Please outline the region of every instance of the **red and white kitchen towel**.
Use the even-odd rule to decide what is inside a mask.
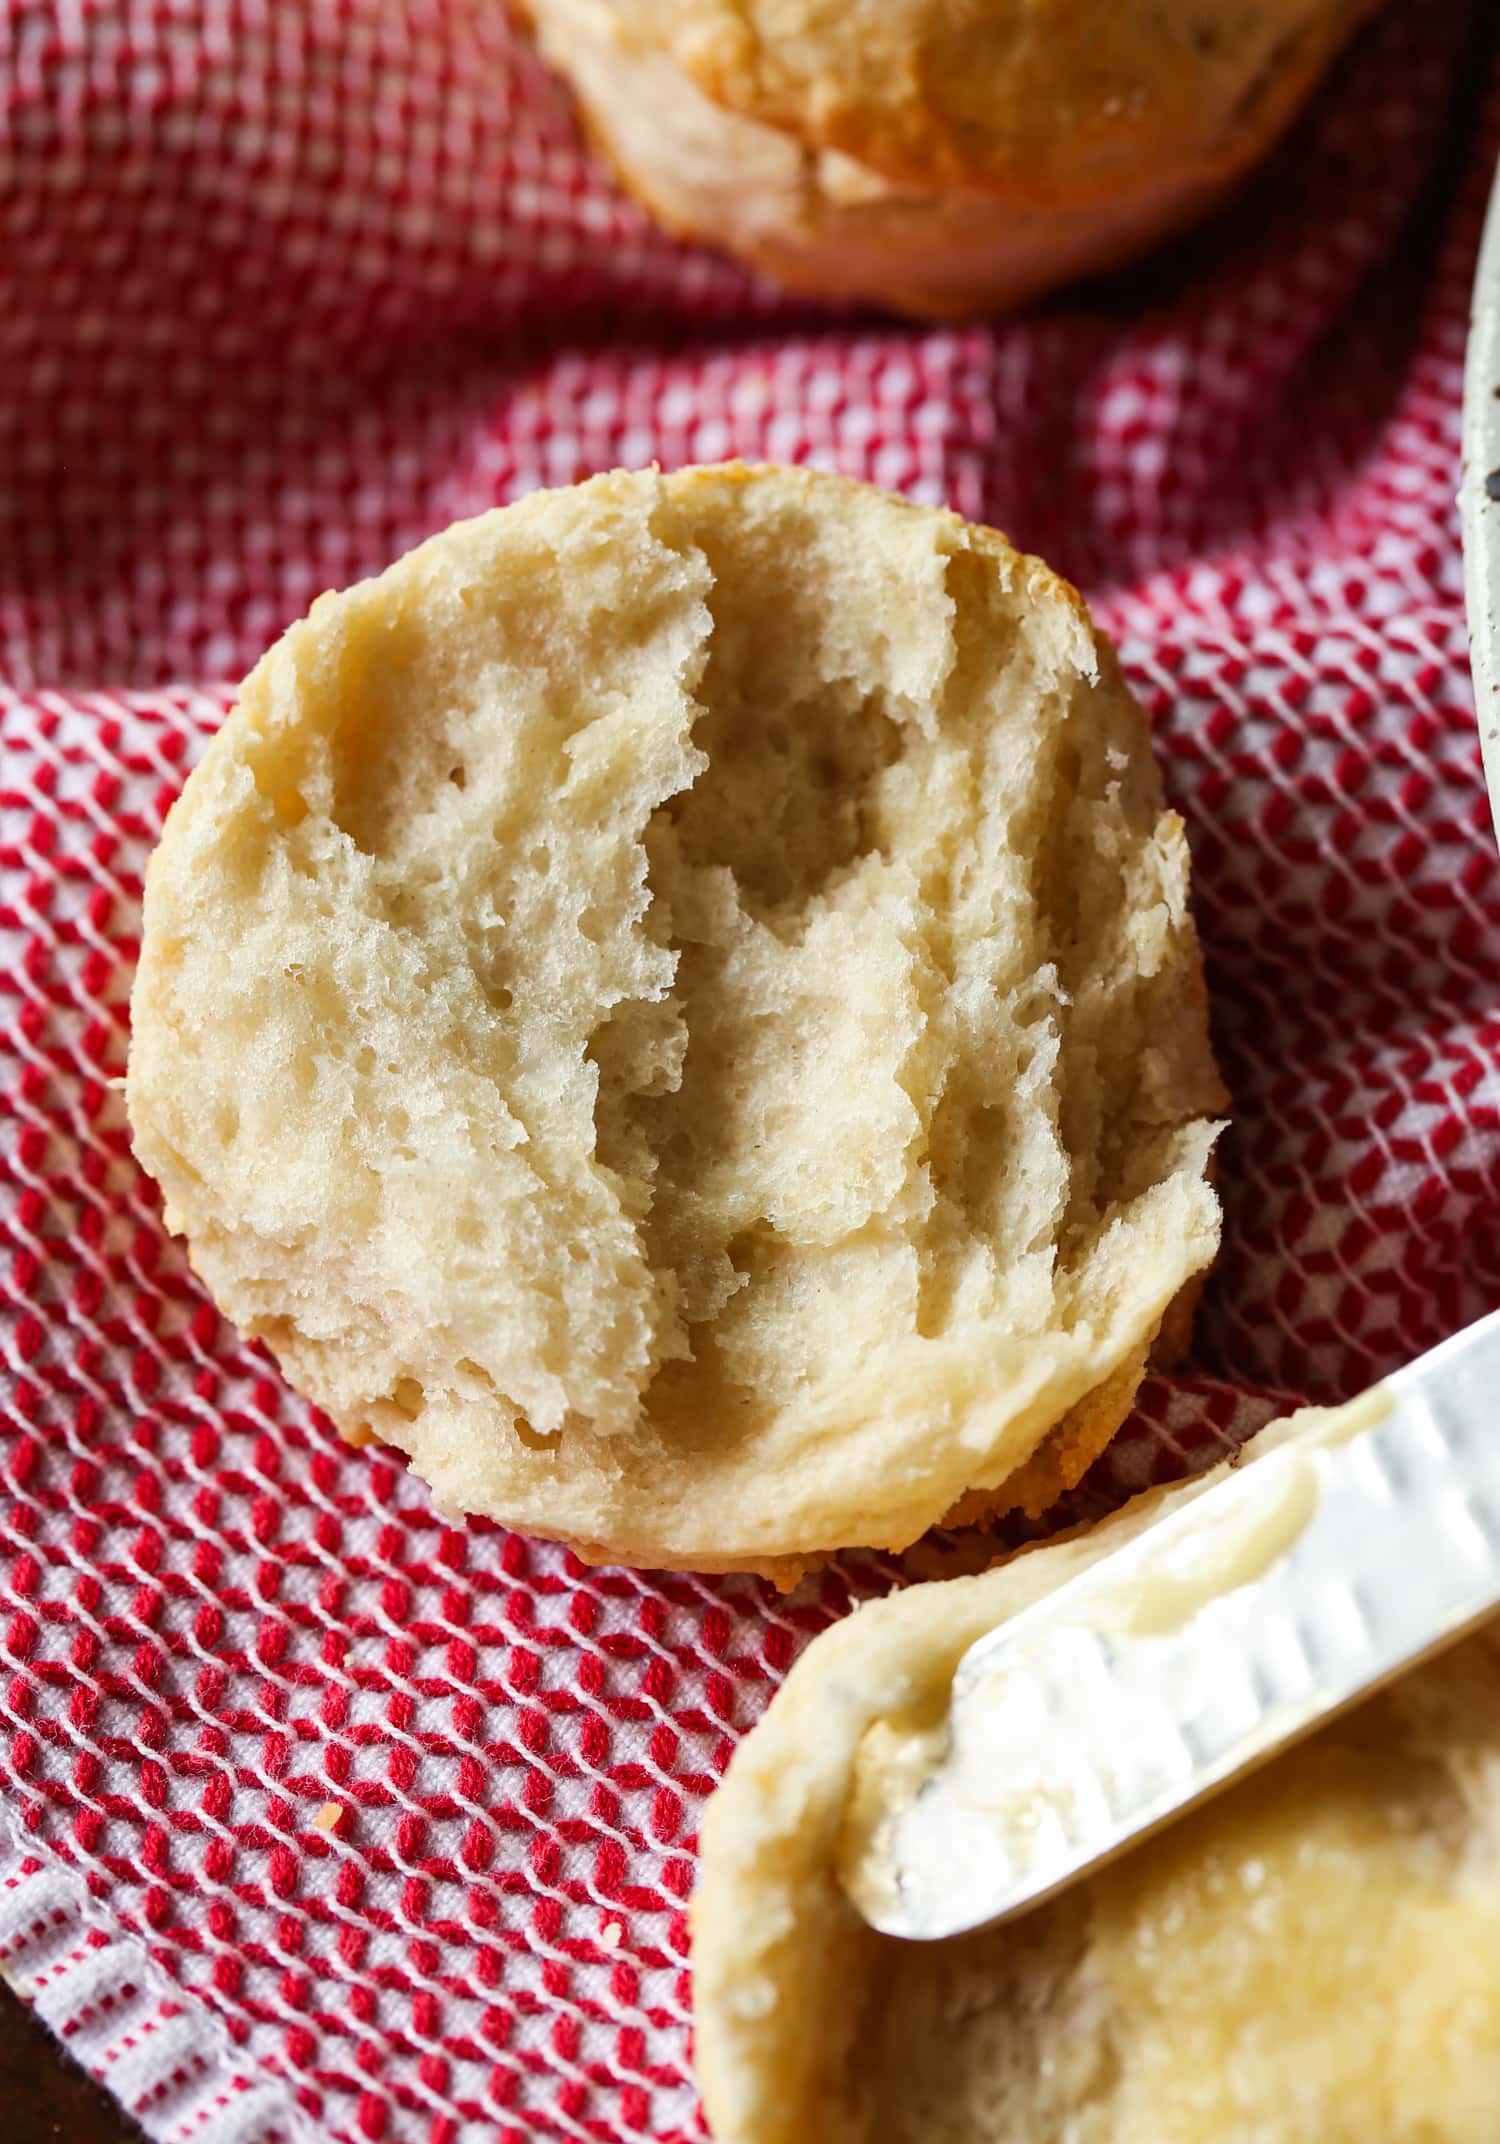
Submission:
[[[973,1552],[937,1538],[903,1561],[851,1555],[783,1601],[758,1582],[585,1570],[567,1553],[481,1524],[452,1528],[390,1457],[350,1451],[214,1313],[131,1159],[119,1094],[141,871],[164,810],[260,649],[325,586],[348,583],[455,516],[608,466],[741,455],[828,465],[998,523],[1085,587],[1155,715],[1169,790],[1188,822],[1234,1131],[1221,1151],[1228,1238],[1187,1372],[1157,1381],[1074,1507],[1091,1512],[1300,1400],[1340,1397],[1500,1300],[1500,878],[1472,718],[1453,501],[1467,292],[1500,131],[1500,27],[1485,0],[1396,0],[1228,219],[1144,270],[1006,323],[926,330],[816,309],[656,234],[583,154],[561,95],[487,0],[0,0],[0,1081],[4,1367],[0,1401],[0,1964],[154,2137],[271,2140],[695,2139],[685,1906],[702,1799],[800,1645],[855,1599]]]

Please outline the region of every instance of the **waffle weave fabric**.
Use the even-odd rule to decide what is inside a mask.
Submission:
[[[1085,1514],[1203,1458],[1291,1402],[1342,1397],[1500,1300],[1500,878],[1473,726],[1454,497],[1467,296],[1500,129],[1500,27],[1487,0],[1395,0],[1230,219],[1146,271],[1013,322],[926,331],[792,303],[735,268],[656,235],[581,150],[563,99],[489,0],[6,0],[0,20],[0,955],[4,1382],[0,1429],[0,1964],[153,2137],[235,2140],[693,2140],[703,2133],[690,2076],[686,1904],[702,1800],[800,1645],[859,1597],[975,1560],[973,1540],[930,1540],[902,1561],[850,1556],[782,1600],[759,1582],[585,1570],[567,1552],[482,1525],[448,1526],[390,1456],[350,1451],[213,1312],[131,1158],[119,1093],[142,868],[167,806],[254,657],[321,590],[371,571],[450,518],[606,467],[740,455],[827,465],[997,523],[1084,586],[1156,718],[1169,792],[1187,819],[1234,1130],[1221,1152],[1227,1246],[1184,1374],[1157,1381],[1074,1505]]]

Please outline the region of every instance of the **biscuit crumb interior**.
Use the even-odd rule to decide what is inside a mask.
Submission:
[[[774,485],[734,471],[609,479],[462,525],[363,587],[323,601],[264,661],[178,809],[150,890],[131,1079],[136,1138],[217,1297],[339,1420],[405,1444],[451,1504],[545,1524],[549,1478],[562,1531],[603,1541],[680,1530],[793,1548],[918,1530],[964,1490],[1007,1472],[1128,1348],[1210,1250],[1216,1215],[1201,1177],[1218,1089],[1207,1047],[1180,824],[1163,812],[1143,722],[1069,592],[994,536],[826,478]],[[893,1473],[882,1481],[880,1420],[903,1410]],[[870,1434],[866,1480],[839,1430]],[[695,1470],[716,1510],[691,1516]]]

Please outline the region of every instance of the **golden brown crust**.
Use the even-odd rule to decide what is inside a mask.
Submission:
[[[1177,1366],[1187,1354],[1191,1346],[1194,1321],[1208,1276],[1200,1274],[1184,1285],[1165,1312],[1148,1357],[1148,1369],[1166,1373]],[[1209,1181],[1215,1180],[1211,1169]]]
[[[955,1503],[940,1522],[943,1529],[980,1528],[1014,1511],[1040,1518],[1076,1485],[1127,1420],[1147,1360],[1144,1355],[1130,1360],[1066,1415],[1032,1456],[995,1490],[971,1491]],[[828,1567],[838,1552],[784,1557],[720,1557],[694,1560],[692,1568],[718,1574],[741,1573],[764,1578],[783,1592],[791,1592],[809,1573]],[[588,1566],[605,1566],[620,1563],[620,1551],[603,1543],[561,1535],[558,1541]],[[352,1444],[366,1444],[373,1434],[366,1425],[356,1425],[344,1434]],[[887,1544],[895,1552],[911,1544],[901,1541]],[[1182,1296],[1198,1292],[1196,1284]]]
[[[1215,0],[1038,0],[953,7],[944,0],[888,0],[877,10],[858,10],[835,0],[637,0],[627,11],[632,33],[667,52],[701,91],[726,108],[816,148],[836,150],[888,178],[923,184],[991,186],[1018,203],[1085,199],[1117,189],[1124,174],[1187,161],[1205,174],[1241,167],[1277,133],[1375,0],[1261,0],[1230,12]]]
[[[876,9],[853,9],[840,0],[529,0],[542,49],[574,84],[591,133],[630,190],[674,233],[716,241],[792,287],[827,296],[868,296],[921,316],[957,315],[1025,299],[1070,277],[1118,265],[1205,214],[1279,135],[1375,0],[1251,0],[1231,12],[1215,0],[1016,0],[892,0]]]
[[[1146,1360],[1144,1348],[1070,1411],[1024,1464],[995,1489],[970,1491],[953,1506],[943,1519],[945,1529],[983,1525],[1014,1511],[1039,1519],[1075,1486],[1109,1444],[1130,1413]]]
[[[1133,1407],[1137,1389],[1147,1369],[1166,1371],[1175,1366],[1190,1349],[1194,1319],[1207,1277],[1200,1274],[1185,1284],[1167,1308],[1152,1344],[1072,1409],[1023,1465],[993,1491],[972,1491],[957,1501],[941,1522],[945,1528],[980,1527],[1016,1510],[1031,1518],[1041,1518],[1075,1487],[1123,1427]]]
[[[1077,1486],[1127,1420],[1145,1369],[1169,1370],[1190,1347],[1193,1321],[1207,1276],[1199,1275],[1186,1284],[1169,1305],[1150,1349],[1122,1364],[1114,1374],[1068,1412],[1027,1461],[995,1489],[970,1491],[953,1505],[940,1522],[944,1530],[982,1528],[1017,1510],[1029,1518],[1041,1518]],[[834,1558],[822,1556],[719,1562],[712,1567],[719,1572],[744,1572],[767,1579],[784,1592],[793,1590],[809,1572],[825,1567]],[[617,1559],[601,1544],[570,1540],[566,1544],[585,1564],[607,1564]]]

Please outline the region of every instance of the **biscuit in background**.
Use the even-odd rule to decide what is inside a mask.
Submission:
[[[871,300],[919,317],[958,317],[1018,305],[1084,274],[1122,267],[1209,213],[1280,135],[1375,0],[879,0],[875,7],[801,0],[524,0],[543,53],[574,87],[589,131],[626,186],[670,232],[720,246],[796,290],[831,299]]]

